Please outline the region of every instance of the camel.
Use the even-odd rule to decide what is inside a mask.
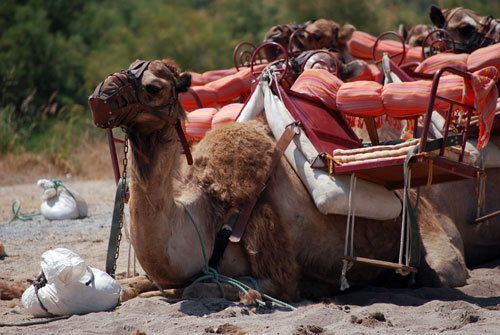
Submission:
[[[430,10],[430,18],[434,25],[449,32],[455,43],[455,48],[461,52],[470,53],[479,48],[500,42],[500,20],[487,16],[479,16],[474,11],[460,7],[451,9],[442,9],[433,5]]]
[[[398,34],[403,37],[405,43],[411,47],[415,47],[422,46],[425,39],[435,28],[434,26],[427,24],[419,24],[411,26],[408,30],[403,24],[400,24],[398,30]],[[432,35],[429,39],[429,43],[436,39]]]
[[[179,69],[173,60],[153,60],[140,78],[138,97],[141,103],[151,108],[157,108],[155,113],[146,111],[122,118],[119,125],[125,129],[130,143],[129,159],[130,191],[129,205],[131,241],[140,265],[151,279],[165,289],[173,289],[175,295],[185,298],[222,296],[219,287],[213,283],[193,283],[202,273],[205,263],[196,229],[190,217],[196,222],[205,245],[208,259],[212,255],[216,234],[232,215],[248,202],[269,168],[275,141],[266,122],[261,120],[215,126],[193,149],[193,165],[188,166],[179,152],[176,129],[165,118],[180,120],[185,115],[177,99],[177,93],[189,89],[189,74],[179,75]],[[285,159],[281,158],[252,212],[241,241],[229,244],[217,268],[218,273],[232,277],[253,276],[261,292],[285,301],[293,301],[308,294],[308,289],[321,287],[317,285],[302,286],[304,282],[322,283],[327,289],[313,293],[319,296],[338,291],[344,245],[346,217],[341,215],[324,215],[318,211],[301,181]],[[419,208],[424,249],[423,262],[428,271],[422,271],[435,277],[434,284],[442,286],[457,286],[465,284],[467,271],[455,246],[447,236],[439,218],[434,216],[431,203],[423,201]],[[381,221],[357,217],[354,239],[355,254],[381,260],[394,261],[399,249],[400,219]],[[378,276],[383,269],[356,263],[348,273],[349,282],[353,285],[366,284]],[[122,281],[127,299],[155,286],[144,284],[147,279],[143,277]],[[111,94],[121,88],[108,77],[102,84],[102,93]],[[230,299],[238,299],[238,292],[232,288],[225,296]],[[259,296],[253,290],[245,298]]]
[[[309,64],[322,60],[314,65],[314,68],[321,68],[331,70],[338,70],[338,77],[344,81],[357,77],[363,70],[363,64],[359,61],[352,58],[347,43],[351,38],[354,31],[355,27],[349,24],[341,26],[333,21],[324,19],[318,19],[305,22],[300,25],[294,25],[290,24],[273,26],[265,35],[263,42],[275,42],[281,45],[288,51],[290,38],[294,32],[299,29],[304,29],[307,33],[299,32],[292,41],[291,54],[296,55],[291,63],[293,70],[288,73],[289,81],[293,82],[300,73],[303,63],[308,61],[305,69],[312,68]],[[282,57],[281,51],[277,48],[263,48],[267,58],[270,62]],[[310,59],[309,56],[316,50],[323,50],[332,53],[337,59],[338,69],[335,68],[335,64],[331,57],[326,52],[313,55]]]
[[[464,245],[464,253],[466,262],[468,266],[476,265],[490,261],[500,256],[500,215],[477,223],[474,222],[478,215],[478,208],[477,184],[477,180],[464,180],[451,183],[447,183],[433,186],[422,192],[423,197],[432,202],[440,204],[439,209],[442,214],[447,216],[453,221],[459,232]],[[500,194],[500,189],[497,187],[500,182],[500,168],[486,168],[486,186],[484,197],[483,211],[482,215],[498,211],[500,208],[498,201]],[[500,137],[494,136],[489,140],[498,146],[500,143]]]

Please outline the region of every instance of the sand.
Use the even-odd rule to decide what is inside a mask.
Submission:
[[[291,334],[295,335],[322,334],[500,334],[500,258],[487,264],[470,269],[470,276],[466,286],[458,288],[391,288],[392,282],[386,282],[384,286],[367,286],[350,289],[342,294],[325,298],[322,302],[302,301],[293,304],[298,310],[290,311],[278,306],[267,308],[248,306],[220,299],[206,299],[189,301],[169,300],[162,297],[138,298],[127,301],[112,310],[84,315],[73,315],[67,319],[36,325],[11,326],[15,324],[49,320],[45,318],[33,318],[22,306],[20,299],[0,300],[0,334],[224,334]],[[19,282],[24,283],[35,278],[40,271],[40,256],[44,251],[58,247],[65,247],[79,254],[89,265],[104,270],[115,188],[113,181],[82,181],[64,180],[65,185],[77,191],[88,201],[90,217],[77,220],[49,221],[42,218],[31,221],[17,221],[7,224],[12,214],[10,208],[13,200],[18,199],[22,202],[22,213],[32,213],[38,210],[42,191],[35,186],[36,181],[31,184],[21,184],[0,187],[0,237],[9,256],[0,261],[0,282]],[[125,235],[122,245],[116,273],[121,277],[126,276],[127,269],[132,272],[132,260],[128,267],[129,244]],[[136,272],[142,273],[140,266],[136,265]]]

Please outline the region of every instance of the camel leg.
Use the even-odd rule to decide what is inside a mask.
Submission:
[[[422,284],[427,286],[450,287],[457,287],[465,285],[469,275],[465,263],[463,243],[459,232],[449,217],[438,212],[429,202],[422,198],[418,215],[418,219],[424,252],[425,262],[420,272],[418,281],[424,280]]]
[[[215,283],[198,283],[187,286],[182,295],[182,299],[188,300],[206,298],[223,298],[222,293],[219,286]],[[250,289],[246,294],[236,287],[234,285],[223,283],[224,295],[225,299],[232,301],[240,301],[245,305],[249,305],[254,304],[256,299],[262,300],[261,294],[255,290]]]
[[[164,289],[163,292],[159,291],[157,286],[153,283],[145,276],[137,276],[131,278],[123,279],[118,281],[122,288],[120,300],[122,302],[129,300],[138,296],[144,298],[155,296],[161,296],[165,294],[168,298],[173,299],[181,298],[183,289]]]

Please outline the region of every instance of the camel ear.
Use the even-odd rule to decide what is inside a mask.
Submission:
[[[189,88],[191,85],[191,78],[192,78],[191,74],[187,73],[184,73],[177,79],[176,84],[176,91],[180,93],[181,92],[186,92]]]
[[[430,11],[430,18],[434,25],[439,28],[443,28],[446,22],[446,21],[441,9],[440,8],[433,5],[432,4]]]
[[[398,33],[403,39],[404,40],[406,41],[408,36],[408,32],[405,26],[403,25],[405,24],[400,24],[398,28]]]
[[[337,33],[337,40],[340,44],[344,44],[348,42],[352,37],[353,33],[357,30],[356,29],[353,25],[349,24],[346,24],[340,28]]]

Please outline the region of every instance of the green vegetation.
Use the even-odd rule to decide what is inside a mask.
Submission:
[[[428,8],[435,0],[338,0],[334,1],[272,0],[176,0],[151,0],[142,2],[129,0],[1,0],[0,5],[0,153],[21,151],[43,152],[57,158],[68,158],[72,147],[79,144],[79,138],[104,139],[104,132],[92,126],[87,98],[97,84],[108,74],[127,67],[135,59],[154,59],[170,57],[176,60],[182,69],[200,72],[231,67],[233,47],[240,41],[248,41],[258,44],[269,27],[279,23],[302,22],[312,18],[327,17],[341,23],[352,23],[360,30],[376,35],[383,31],[397,29],[398,24],[428,23]],[[500,3],[486,0],[443,0],[438,3],[442,8],[459,5],[473,9],[479,13],[500,17]]]

